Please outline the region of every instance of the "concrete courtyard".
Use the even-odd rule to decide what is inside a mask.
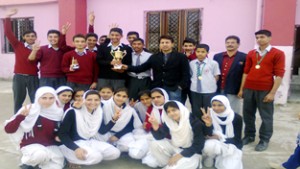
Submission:
[[[276,162],[282,162],[286,160],[293,151],[295,147],[295,143],[297,134],[300,128],[300,122],[298,119],[298,114],[300,111],[300,104],[294,103],[287,103],[289,104],[278,106],[280,105],[276,105],[275,108],[274,133],[267,150],[263,152],[258,152],[254,151],[255,145],[259,142],[258,137],[255,142],[255,143],[248,145],[243,148],[243,159],[244,169],[267,169],[269,161]],[[12,85],[11,81],[0,80],[0,121],[1,121],[0,125],[1,129],[0,134],[0,169],[17,169],[20,163],[20,154],[13,145],[8,138],[3,129],[3,125],[5,120],[10,118],[13,114],[13,110]],[[104,162],[100,164],[93,166],[86,167],[84,166],[81,168],[92,169],[100,168],[103,169],[145,169],[149,167],[142,165],[140,161],[130,159],[127,155],[122,155],[120,159],[114,161]],[[260,124],[260,119],[258,114],[257,121],[258,127]],[[28,98],[26,103],[29,103]],[[203,169],[207,169],[208,168],[203,167]]]

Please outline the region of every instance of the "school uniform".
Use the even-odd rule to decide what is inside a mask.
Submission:
[[[127,65],[131,65],[132,61],[132,56],[131,58],[132,53],[132,49],[126,45],[121,43],[117,46],[112,46],[112,43],[108,43],[110,44],[106,44],[100,45],[100,46],[97,52],[97,60],[96,60],[99,67],[98,82],[98,89],[105,86],[112,86],[116,91],[116,89],[121,87],[125,87],[125,82],[129,76],[125,73],[119,73],[112,70],[113,66],[109,63],[114,59],[111,53],[112,49],[114,51],[120,49],[120,51],[126,52],[126,55],[122,58],[122,63]]]
[[[209,139],[205,141],[205,145],[203,150],[204,164],[207,167],[212,167],[212,165],[219,169],[243,169],[242,158],[242,153],[241,149],[243,145],[242,144],[242,140],[241,138],[243,125],[242,117],[238,114],[234,112],[231,108],[229,101],[225,96],[221,95],[216,95],[218,96],[213,97],[211,101],[218,101],[222,103],[226,109],[223,113],[218,113],[214,112],[212,108],[210,114],[212,118],[213,128],[213,134],[218,136],[219,139]]]
[[[167,169],[171,168],[174,169],[179,169],[183,168],[188,169],[193,169],[198,168],[201,157],[201,151],[204,146],[205,139],[205,135],[203,125],[201,121],[192,115],[190,113],[186,107],[180,103],[176,102],[179,107],[180,111],[180,119],[179,123],[176,122],[168,117],[166,112],[163,109],[162,119],[163,125],[156,131],[153,130],[151,131],[155,139],[150,145],[150,151],[151,155],[147,159],[143,159],[143,163],[144,163],[153,168],[158,167],[163,167]],[[169,166],[168,162],[171,157],[179,153],[183,156],[174,166]],[[171,135],[171,139],[167,139],[167,135]]]
[[[217,91],[218,94],[225,94],[229,100],[232,108],[235,112],[240,113],[241,111],[241,99],[237,97],[237,95],[239,91],[242,79],[243,74],[243,70],[245,65],[246,58],[246,54],[242,52],[237,51],[233,56],[229,57],[227,53],[228,52],[225,52],[219,53],[214,56],[214,60],[218,62],[221,73],[220,79],[217,83],[218,88]]]
[[[197,59],[194,60],[190,62],[191,82],[190,91],[191,89],[192,105],[192,113],[197,117],[201,119],[202,114],[200,110],[200,108],[205,108],[210,107],[210,101],[213,96],[214,96],[217,89],[217,82],[215,78],[215,76],[221,75],[220,74],[220,72],[219,67],[217,62],[208,58],[206,58],[201,62]]]
[[[138,93],[141,91],[145,90],[150,89],[151,81],[151,70],[148,70],[140,73],[128,72],[129,77],[128,86],[129,99],[133,98],[135,100],[139,99],[138,98]],[[144,63],[149,59],[152,54],[144,51],[143,51],[139,54],[138,54],[134,52],[132,54],[132,65],[134,66],[138,66]]]
[[[120,118],[116,121],[115,126],[111,128],[110,132],[103,136],[104,141],[108,141],[111,136],[114,136],[120,139],[113,143],[121,152],[128,152],[128,153],[130,157],[135,159],[139,159],[143,158],[148,151],[148,145],[146,139],[145,139],[140,135],[145,135],[145,133],[143,129],[142,128],[142,124],[138,116],[138,115],[134,109],[128,105],[124,104],[121,108],[120,114],[121,112],[121,114]],[[111,99],[104,102],[103,103],[103,109],[105,113],[104,118],[104,119],[106,125],[112,118],[115,112],[114,111],[115,104],[113,98],[111,98]]]
[[[24,101],[25,100],[27,91],[31,102],[32,102],[33,104],[34,100],[35,93],[39,85],[37,61],[29,61],[28,58],[32,50],[31,49],[31,45],[22,42],[17,39],[14,34],[11,27],[12,23],[10,18],[5,18],[4,23],[4,33],[11,45],[14,50],[15,55],[15,59],[14,72],[12,90],[13,88],[14,108],[14,113],[18,113],[16,112],[21,108]]]
[[[146,115],[147,110],[151,107],[153,106],[148,107],[144,106],[141,102],[137,102],[134,106],[133,108],[135,109],[139,116],[142,122],[145,121]]]
[[[112,160],[116,159],[120,156],[120,152],[118,149],[111,145],[98,139],[98,133],[104,134],[111,129],[115,124],[111,121],[104,125],[103,118],[103,112],[100,106],[91,113],[87,111],[87,109],[84,104],[80,109],[71,108],[66,112],[58,134],[61,141],[63,145],[60,146],[60,149],[66,158],[70,163],[82,165],[91,165],[99,163],[103,160]],[[82,148],[87,151],[86,160],[81,160],[76,157],[75,152],[76,148]]]
[[[300,141],[300,133],[298,133],[297,140],[297,145],[295,149],[293,154],[291,155],[287,161],[282,164],[283,167],[289,169],[295,169],[299,167],[300,165],[300,145],[299,147]]]
[[[37,166],[44,169],[50,169],[54,168],[61,169],[64,167],[64,158],[57,145],[55,138],[56,137],[60,121],[63,115],[63,111],[59,107],[58,108],[55,101],[49,108],[42,108],[39,104],[37,100],[47,93],[51,93],[55,98],[56,94],[53,88],[49,87],[40,87],[37,91],[35,96],[36,100],[31,106],[27,105],[27,107],[29,110],[29,114],[26,116],[20,114],[24,109],[24,107],[19,110],[11,119],[5,122],[5,129],[6,133],[10,134],[10,139],[15,143],[20,145],[20,150],[22,154],[21,160],[22,164],[33,167]]]
[[[80,54],[75,48],[75,50],[65,53],[63,57],[62,64],[62,69],[65,73],[67,77],[67,86],[69,86],[74,89],[77,88],[81,88],[85,90],[89,89],[91,84],[95,82],[97,83],[98,70],[98,66],[96,62],[96,54],[88,51],[84,51]],[[78,61],[79,69],[72,71],[70,71],[70,66],[72,63],[73,58],[77,60]]]
[[[73,89],[68,86],[59,86],[61,87],[57,88],[55,92],[56,92],[57,96],[58,97],[61,93],[66,92],[71,92],[72,94],[74,93]],[[68,108],[69,110],[70,104],[71,101],[65,104],[61,102],[62,101],[58,99],[58,103],[57,103],[59,107],[63,109],[64,113]]]

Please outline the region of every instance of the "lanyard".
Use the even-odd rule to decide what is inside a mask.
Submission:
[[[197,64],[197,76],[199,80],[202,80],[202,75],[204,68],[206,64],[205,62],[200,62],[202,63],[196,62]],[[203,63],[202,69],[200,69],[200,68]]]
[[[268,52],[261,56],[261,58],[258,62],[258,52],[256,52],[256,61],[257,61],[256,65],[260,65],[262,61]]]

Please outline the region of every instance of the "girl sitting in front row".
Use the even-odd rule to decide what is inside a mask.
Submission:
[[[152,141],[150,147],[150,151],[154,159],[150,164],[146,164],[151,167],[163,167],[166,169],[183,169],[193,169],[198,168],[201,157],[201,152],[204,146],[205,138],[205,134],[211,134],[212,130],[211,123],[209,119],[203,118],[206,123],[206,125],[211,127],[206,128],[203,124],[198,118],[193,116],[189,111],[182,103],[175,101],[170,101],[164,104],[164,109],[162,115],[162,121],[164,125],[160,126],[158,120],[152,115],[148,115],[150,116],[149,121],[152,125],[152,134],[156,140]],[[171,139],[167,139],[167,135],[171,135]]]
[[[54,89],[50,87],[40,87],[36,92],[35,96],[35,100],[34,104],[25,106],[18,111],[11,119],[5,122],[5,129],[6,133],[12,134],[12,139],[20,145],[22,156],[21,160],[22,164],[21,168],[33,169],[37,166],[43,169],[62,169],[64,166],[64,159],[63,155],[60,151],[55,140],[57,133],[58,127],[63,115],[63,110],[57,106],[56,101],[57,99],[56,94]]]
[[[59,106],[59,107],[63,108],[64,112],[65,111],[70,107],[70,103],[72,98],[73,93],[73,89],[68,86],[60,86],[60,87],[56,89],[56,93],[58,98]]]
[[[103,119],[103,112],[100,106],[100,96],[98,91],[90,90],[84,93],[83,99],[78,101],[74,102],[73,107],[66,112],[58,134],[60,139],[63,144],[59,147],[69,163],[69,168],[76,168],[81,167],[78,165],[91,165],[96,164],[104,160],[112,160],[117,159],[120,155],[120,151],[113,146],[105,142],[100,141],[95,138],[98,132],[104,134],[112,128],[118,118],[118,113],[115,114],[111,120],[104,124]]]

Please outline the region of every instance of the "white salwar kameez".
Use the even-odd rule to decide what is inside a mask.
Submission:
[[[136,159],[140,159],[144,157],[148,151],[148,143],[145,137],[146,133],[142,128],[142,124],[140,120],[138,115],[134,109],[128,105],[127,105],[123,108],[124,109],[118,108],[122,110],[120,111],[121,115],[114,126],[111,130],[113,132],[109,132],[106,134],[99,137],[103,140],[108,141],[109,141],[109,138],[115,134],[113,133],[115,133],[119,132],[125,128],[132,118],[133,118],[133,122],[134,130],[131,132],[124,135],[115,142],[111,144],[113,144],[122,152],[128,152],[129,156],[132,158]],[[111,98],[111,99],[104,102],[103,103],[103,109],[105,113],[104,116],[104,120],[106,124],[111,120],[114,115],[114,111],[116,106],[117,106],[114,102],[113,98]]]
[[[45,86],[41,87],[36,91],[34,104],[30,105],[25,105],[29,109],[29,113],[21,123],[19,127],[15,133],[9,134],[10,139],[14,144],[19,145],[25,134],[30,137],[34,137],[33,128],[39,116],[46,118],[53,121],[61,121],[63,114],[63,110],[54,102],[49,108],[44,108],[39,104],[38,100],[45,94],[49,93],[53,95],[56,101],[57,99],[58,101],[54,88]],[[58,146],[54,145],[50,146],[46,146],[36,143],[38,144],[31,144],[25,146],[20,149],[22,154],[21,160],[22,164],[25,164],[31,166],[38,166],[43,169],[50,169],[55,168],[60,169],[64,167],[64,158],[62,154],[59,150]],[[24,110],[23,106],[11,119],[6,121],[5,125],[13,120]]]

